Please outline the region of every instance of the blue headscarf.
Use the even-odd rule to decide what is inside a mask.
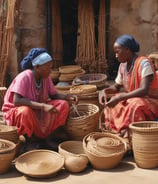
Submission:
[[[117,38],[115,42],[116,42],[121,45],[127,47],[133,52],[139,52],[140,48],[139,43],[134,39],[135,38],[130,35],[125,35],[127,34],[123,35]]]
[[[27,56],[21,61],[21,66],[22,70],[30,69],[34,68],[33,67],[32,61],[38,56],[43,53],[47,53],[48,54],[47,50],[43,48],[32,48],[29,52]]]

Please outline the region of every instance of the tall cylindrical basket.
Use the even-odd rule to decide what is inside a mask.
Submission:
[[[138,167],[142,168],[147,169],[158,167],[158,122],[152,121],[144,121],[140,122],[134,122],[129,126],[131,130],[132,134],[132,145],[135,161],[138,166]]]

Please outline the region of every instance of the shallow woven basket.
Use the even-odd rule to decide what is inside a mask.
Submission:
[[[96,169],[100,170],[111,169],[117,166],[120,162],[124,155],[126,151],[126,145],[123,141],[122,139],[121,139],[116,135],[110,133],[92,132],[84,137],[83,141],[83,145],[84,151],[86,154],[92,166]]]
[[[76,112],[73,107],[73,105],[70,109],[69,115],[66,123],[65,128],[70,137],[75,140],[82,140],[84,136],[91,132],[96,131],[98,131],[99,110],[99,108],[98,106],[93,104],[83,103],[84,104],[80,104],[76,105],[77,109],[79,113],[79,116]]]
[[[106,86],[107,76],[106,74],[94,73],[90,74],[85,74],[77,77],[73,80],[72,85],[87,84],[92,84],[97,86],[97,89],[102,89]]]
[[[132,132],[132,144],[135,161],[137,165],[141,168],[148,168],[146,169],[158,167],[158,122],[152,121],[143,121],[141,122],[134,122],[129,126]]]
[[[64,164],[66,169],[71,172],[75,173],[83,171],[87,166],[88,162],[88,158],[84,152],[83,147],[82,141],[65,141],[61,143],[60,143],[58,147],[58,152],[62,155],[64,156],[65,160],[65,164]]]
[[[3,174],[7,172],[8,171],[12,161],[14,159],[16,146],[13,142],[7,140],[1,139],[0,140],[0,174]]]
[[[63,66],[59,67],[59,72],[65,74],[73,73],[80,72],[82,68],[80,67],[82,66],[76,65],[66,65],[68,66]]]

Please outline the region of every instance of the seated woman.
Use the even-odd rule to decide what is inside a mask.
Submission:
[[[139,45],[137,41],[130,35],[122,35],[115,40],[114,47],[114,51],[116,57],[120,63],[117,76],[113,85],[101,91],[99,98],[100,104],[104,105],[105,122],[105,126],[110,129],[119,133],[126,131],[123,130],[128,130],[129,125],[133,122],[148,120],[156,120],[158,117],[158,79],[155,72],[153,65],[150,59],[143,56],[139,56],[136,54],[139,50]],[[107,100],[107,94],[116,94],[110,98],[112,99]],[[125,92],[119,93],[121,87],[123,87]]]
[[[68,115],[69,111],[69,106],[67,100],[71,101],[72,103],[76,103],[79,101],[75,95],[68,95],[58,94],[56,91],[52,81],[49,75],[51,71],[53,64],[52,57],[48,54],[46,50],[42,48],[32,48],[28,54],[21,62],[21,66],[24,71],[23,71],[17,75],[10,85],[5,95],[4,99],[4,103],[2,107],[3,114],[7,125],[16,126],[19,135],[23,135],[27,138],[36,137],[42,139],[49,137],[57,128],[64,125]]]

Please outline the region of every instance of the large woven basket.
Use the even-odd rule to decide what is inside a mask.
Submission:
[[[146,168],[148,169],[158,167],[158,122],[152,121],[143,121],[141,122],[132,122],[134,123],[130,124],[130,128],[132,132],[132,144],[135,161],[137,165],[141,168]]]
[[[91,164],[94,168],[100,170],[111,169],[117,166],[120,162],[123,157],[125,152],[126,152],[126,145],[124,141],[123,143],[123,140],[119,138],[120,137],[111,133],[93,132],[84,137],[83,142],[83,147],[85,152],[88,157]]]
[[[70,137],[75,140],[82,140],[84,136],[91,132],[96,131],[98,130],[99,112],[99,108],[97,105],[93,104],[83,103],[84,104],[80,104],[76,105],[76,107],[79,113],[79,116],[76,112],[73,107],[73,105],[70,109],[69,115],[66,123],[65,128]]]
[[[0,140],[0,174],[3,174],[7,172],[8,171],[12,161],[13,160],[15,155],[15,151],[16,145],[12,142],[7,140],[1,139]]]
[[[64,165],[67,170],[74,173],[80,172],[84,170],[87,166],[88,162],[88,158],[84,152],[83,147],[82,141],[75,141],[71,140],[73,141],[65,141],[59,144],[58,148],[58,152],[62,155],[64,156],[65,160]]]
[[[90,74],[85,74],[77,77],[73,80],[72,85],[87,84],[91,84],[96,85],[98,89],[102,89],[105,88],[107,79],[107,75],[105,74],[94,73]]]

